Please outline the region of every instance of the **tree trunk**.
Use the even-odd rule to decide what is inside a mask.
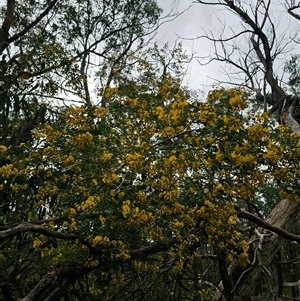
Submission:
[[[249,255],[251,262],[247,267],[243,268],[234,264],[231,265],[228,271],[229,276],[231,280],[232,289],[231,296],[218,297],[220,300],[233,301],[244,301],[251,300],[255,293],[256,288],[259,282],[262,278],[267,279],[271,273],[267,269],[272,263],[276,255],[280,249],[284,240],[279,234],[272,233],[272,235],[265,238],[260,249],[255,241],[258,237],[254,234],[250,240],[251,244],[249,251]],[[266,219],[267,222],[277,227],[290,231],[292,231],[296,223],[295,220],[297,218],[299,211],[299,203],[294,201],[283,200],[277,204]]]
[[[279,251],[276,257],[277,257],[278,263],[276,266],[277,270],[277,281],[278,291],[278,295],[281,296],[283,295],[283,269],[281,261],[282,261],[281,251],[279,249]]]

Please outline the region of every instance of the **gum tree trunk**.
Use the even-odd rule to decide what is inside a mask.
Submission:
[[[238,266],[234,264],[230,267],[228,273],[232,283],[232,289],[231,296],[227,296],[224,300],[242,301],[252,300],[251,297],[255,295],[255,290],[260,280],[264,277],[269,277],[269,273],[268,269],[282,245],[284,238],[273,232],[271,236],[265,236],[260,247],[257,241],[253,243],[252,242],[250,252],[251,262],[247,267],[242,269]],[[284,229],[292,232],[298,216],[300,208],[300,203],[298,202],[286,200],[282,200],[271,212],[265,221],[270,224],[281,229]],[[258,235],[253,235],[250,241],[258,240]]]

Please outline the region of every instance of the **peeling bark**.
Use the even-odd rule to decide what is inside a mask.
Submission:
[[[251,297],[254,296],[256,287],[259,281],[268,270],[268,268],[272,263],[281,247],[285,239],[281,236],[273,232],[272,235],[264,240],[261,250],[256,250],[259,260],[254,260],[252,257],[252,262],[247,267],[243,269],[235,264],[231,265],[229,269],[229,275],[234,286],[233,296],[232,301],[242,301],[251,300]],[[271,212],[265,221],[272,226],[287,230],[292,231],[296,222],[300,209],[300,201],[298,202],[286,200],[282,200]],[[255,244],[251,245],[250,253],[254,253],[255,249]],[[253,235],[249,242],[256,240],[257,236]],[[224,300],[230,300],[229,298]]]

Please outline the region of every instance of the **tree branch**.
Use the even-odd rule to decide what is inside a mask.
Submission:
[[[239,218],[243,218],[253,222],[259,226],[269,230],[273,232],[286,239],[293,241],[300,242],[300,236],[289,232],[281,228],[275,226],[267,222],[263,219],[256,216],[249,212],[238,209],[237,211],[237,215]]]
[[[15,0],[7,0],[7,7],[4,20],[1,28],[0,29],[0,49],[3,49],[4,45],[7,45],[4,49],[8,46],[8,42],[7,42],[9,34],[9,31],[11,27],[13,19],[15,8]]]
[[[287,11],[291,16],[300,21],[300,15],[294,12],[294,10],[299,9],[300,9],[300,3],[297,4],[299,5],[295,5],[295,1],[289,1],[292,3],[288,3],[288,1],[287,0],[285,1],[286,5]]]
[[[39,298],[41,295],[49,287],[59,278],[77,278],[86,274],[92,270],[96,268],[92,267],[86,267],[82,265],[79,265],[75,266],[68,266],[61,268],[56,269],[47,273],[37,284],[21,301],[31,301],[40,300]]]
[[[167,250],[171,247],[178,243],[182,242],[185,238],[192,234],[196,234],[202,229],[202,225],[201,225],[197,228],[195,228],[188,232],[188,233],[185,237],[175,238],[166,239],[165,241],[155,244],[138,249],[129,251],[130,259],[137,259],[144,258],[152,254],[160,252]]]
[[[64,234],[44,227],[40,225],[34,224],[30,222],[25,222],[13,227],[12,228],[0,231],[0,239],[6,239],[13,236],[23,233],[28,232],[32,232],[45,235],[45,236],[62,239],[73,240],[79,239],[79,236],[75,234]]]
[[[13,42],[18,39],[18,38],[23,36],[28,32],[42,20],[49,12],[55,5],[58,1],[59,0],[52,0],[54,1],[50,2],[47,8],[32,22],[22,30],[10,38],[8,38],[8,33],[7,31],[7,36],[5,40],[1,43],[0,52],[1,53]],[[8,0],[8,2],[15,2],[15,0]],[[11,18],[13,17],[12,15]]]

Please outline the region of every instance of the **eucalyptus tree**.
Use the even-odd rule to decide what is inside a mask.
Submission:
[[[27,0],[23,1],[8,0],[1,3],[2,24],[0,30],[0,51],[1,59],[0,92],[1,96],[0,111],[0,143],[3,150],[8,150],[0,156],[1,180],[0,205],[1,231],[5,231],[12,226],[33,219],[27,214],[36,206],[30,192],[37,191],[39,186],[46,181],[46,169],[52,164],[40,166],[45,169],[43,175],[35,176],[36,165],[32,165],[26,177],[17,176],[9,180],[4,172],[12,166],[12,157],[25,155],[22,146],[28,147],[26,153],[31,154],[41,146],[37,144],[37,139],[32,133],[40,126],[55,122],[62,116],[65,107],[78,101],[83,105],[91,105],[92,101],[105,105],[104,93],[122,74],[128,56],[147,44],[160,24],[162,11],[155,1],[131,1],[66,1],[62,0],[44,1]],[[22,292],[15,279],[14,284],[10,281],[15,274],[20,256],[27,254],[28,266],[38,259],[31,260],[32,249],[29,245],[28,234],[23,235],[15,234],[12,239],[1,241],[1,266],[9,269],[7,275],[1,274],[1,282],[2,296],[7,300],[13,300],[17,290],[19,299],[28,288]],[[28,179],[27,188],[16,198],[13,189],[14,185],[24,185]],[[39,218],[46,218],[45,209],[37,209],[39,213]],[[10,258],[5,264],[3,258]]]
[[[2,141],[16,144],[29,140],[31,130],[35,125],[51,116],[51,108],[47,105],[55,100],[59,103],[69,100],[91,103],[91,92],[95,97],[98,88],[98,102],[106,88],[113,84],[122,73],[129,52],[144,46],[153,36],[161,21],[160,16],[162,11],[154,1],[23,1],[19,2],[12,0],[0,7],[4,15],[1,30],[1,84],[2,98],[1,107]],[[102,106],[105,101],[103,97]]]
[[[297,48],[299,47],[299,36],[296,30],[291,30],[290,24],[297,28],[299,19],[299,12],[300,6],[294,1],[250,1],[246,2],[221,0],[213,1],[196,0],[195,3],[213,7],[224,11],[225,21],[228,16],[232,16],[230,25],[220,22],[220,34],[206,33],[200,37],[211,42],[215,51],[214,55],[208,57],[208,62],[217,61],[223,66],[227,76],[226,83],[243,87],[254,93],[257,101],[263,104],[263,109],[275,117],[280,124],[287,126],[295,138],[300,132],[300,99],[297,88],[298,80]],[[275,259],[285,242],[282,235],[273,235],[267,239],[263,233],[264,224],[255,222],[255,216],[259,217],[259,210],[255,209],[253,217],[241,216],[263,227],[256,231],[252,239],[261,240],[262,244],[251,249],[252,262],[244,270],[232,265],[223,276],[222,282],[226,300],[245,300],[254,297],[258,286],[259,280],[263,277],[272,283],[277,272],[271,273],[267,270]],[[297,201],[291,201],[282,196],[277,204],[265,219],[274,226],[291,231],[295,230],[297,222],[292,217],[296,217],[298,212],[299,192]],[[292,177],[283,179],[286,186],[299,186],[299,181],[292,185],[290,183],[296,180]],[[282,295],[283,277],[278,275],[281,279],[278,285],[278,293]],[[295,166],[299,169],[299,161],[295,161]],[[289,82],[285,72],[290,72]],[[269,289],[265,289],[271,294],[276,293]],[[235,22],[241,25],[233,26]],[[285,63],[285,68],[279,66]],[[268,198],[273,198],[272,193]],[[284,277],[290,277],[286,273]]]
[[[106,300],[139,300],[172,299],[211,300],[220,293],[227,298],[240,297],[246,284],[245,277],[258,271],[265,281],[269,280],[267,266],[272,257],[263,253],[277,250],[282,244],[281,237],[299,241],[299,237],[281,229],[293,223],[289,213],[296,213],[295,203],[289,201],[296,198],[300,139],[281,126],[273,130],[266,112],[248,116],[244,114],[249,98],[243,89],[216,88],[209,93],[205,102],[196,98],[181,84],[184,71],[181,63],[190,61],[180,47],[159,49],[157,45],[143,49],[159,24],[160,10],[154,1],[129,0],[125,1],[18,1],[9,0],[3,8],[4,18],[2,25],[2,121],[0,151],[0,202],[1,284],[2,297],[6,300]],[[278,187],[278,197],[284,198],[266,220],[255,205],[261,187],[273,181]],[[288,126],[294,115],[288,97],[277,111]],[[274,105],[280,86],[268,97],[257,93],[257,98]],[[253,230],[245,220],[253,222],[275,234],[271,236],[259,229]],[[249,252],[248,241],[253,231],[258,235],[250,245],[254,253]],[[254,89],[258,89],[252,76],[245,83]],[[265,82],[274,83],[270,71]],[[267,49],[256,49],[258,55]],[[72,104],[65,104],[68,96]],[[252,40],[260,45],[250,33]]]

